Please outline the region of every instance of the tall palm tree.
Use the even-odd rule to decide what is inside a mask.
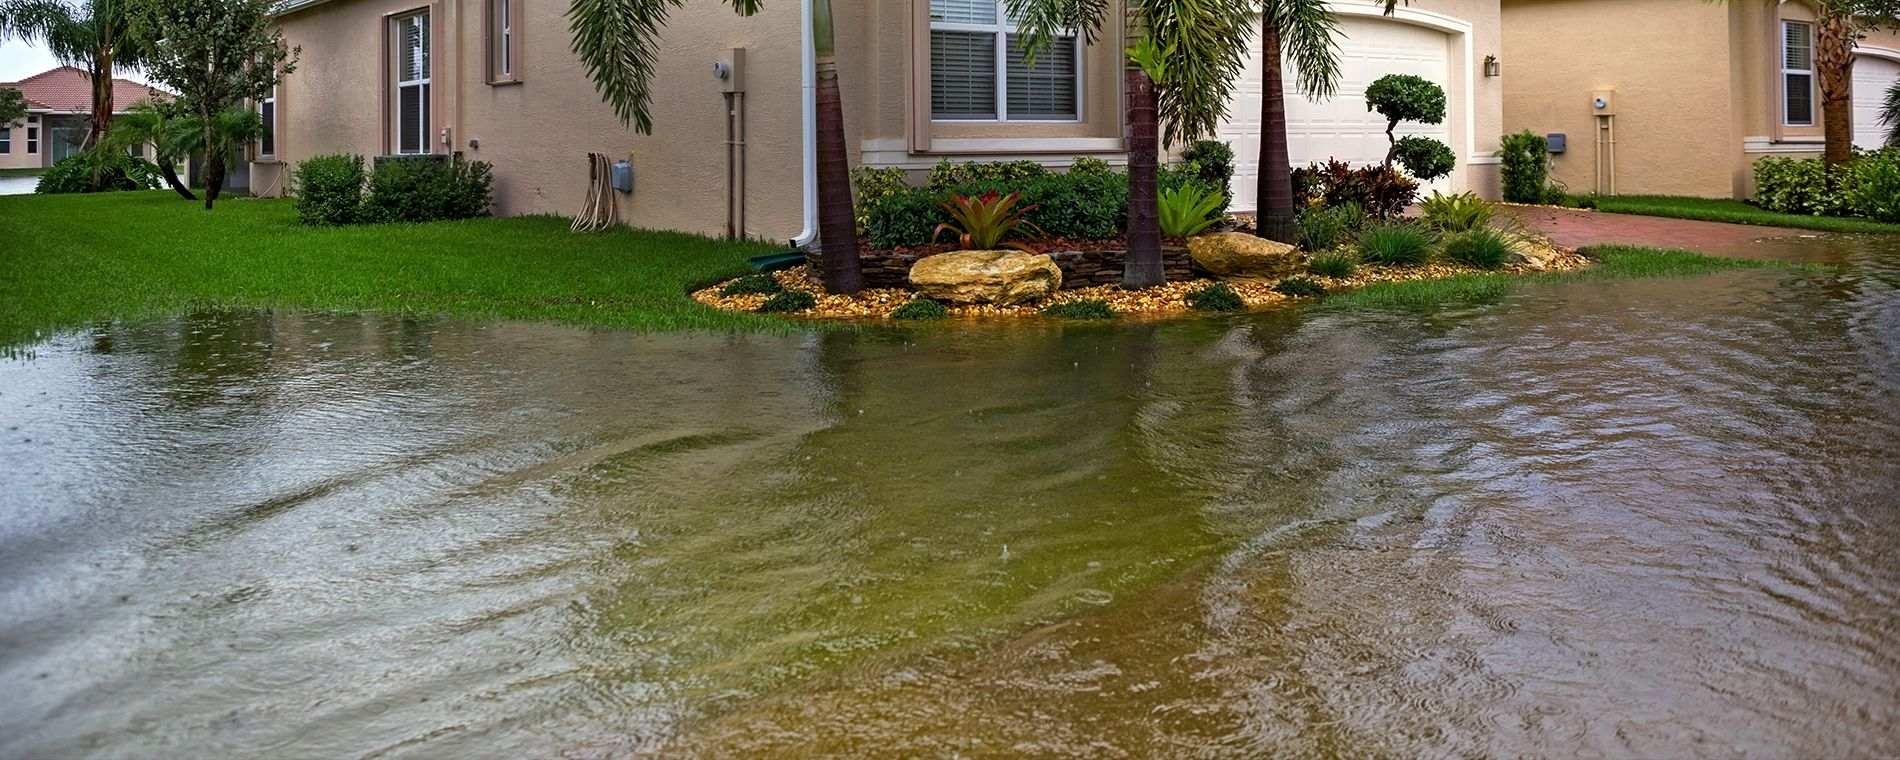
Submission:
[[[1296,208],[1292,190],[1290,154],[1288,145],[1284,62],[1290,59],[1297,70],[1300,92],[1317,99],[1330,98],[1336,91],[1340,74],[1338,39],[1339,24],[1324,0],[1264,0],[1261,13],[1262,57],[1262,134],[1256,186],[1256,235],[1285,243],[1297,242]],[[1386,0],[1388,13],[1396,0]]]
[[[658,56],[657,37],[672,11],[685,5],[685,0],[571,0],[567,13],[574,52],[579,56],[596,88],[623,123],[643,134],[651,134],[650,86]],[[816,138],[818,154],[818,192],[822,279],[829,293],[853,293],[861,289],[856,230],[849,178],[843,109],[839,86],[830,0],[811,0],[811,20],[816,68]],[[726,0],[738,14],[750,16],[761,10],[762,0]]]
[[[87,145],[98,145],[110,128],[114,108],[113,77],[115,66],[137,67],[141,62],[141,47],[133,34],[125,0],[80,0],[80,4],[59,0],[0,0],[0,41],[12,37],[44,44],[61,63],[85,70],[91,83],[92,109]]]
[[[1856,58],[1855,49],[1869,32],[1879,29],[1900,29],[1900,0],[1813,0],[1818,19],[1815,25],[1814,61],[1821,99],[1823,129],[1825,138],[1824,159],[1827,164],[1844,164],[1853,158],[1852,110],[1853,68]]]
[[[1158,174],[1162,121],[1170,138],[1192,139],[1210,133],[1224,112],[1226,90],[1242,64],[1248,40],[1247,23],[1252,0],[1128,0],[1122,10],[1124,35],[1132,44],[1126,54],[1124,83],[1129,177],[1127,251],[1122,285],[1129,290],[1150,287],[1165,282],[1158,209]],[[1032,59],[1058,37],[1080,32],[1090,45],[1098,41],[1114,0],[1007,0],[1008,13],[1017,20],[1026,57]]]

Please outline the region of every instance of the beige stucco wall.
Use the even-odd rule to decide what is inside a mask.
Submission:
[[[10,153],[0,154],[0,169],[14,169],[35,168],[43,166],[46,158],[45,151],[45,136],[42,129],[40,145],[41,150],[34,153],[27,153],[27,121],[23,119],[9,126],[12,128]]]

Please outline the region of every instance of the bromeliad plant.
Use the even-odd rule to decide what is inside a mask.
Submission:
[[[952,218],[952,222],[939,224],[933,234],[933,241],[941,238],[944,232],[956,234],[962,250],[996,250],[999,246],[1028,251],[1033,250],[1021,241],[1004,242],[1006,238],[1021,229],[1042,236],[1041,229],[1027,220],[1027,214],[1038,207],[1020,205],[1021,193],[1000,194],[992,191],[979,196],[956,195],[938,205]]]
[[[1160,225],[1165,237],[1184,238],[1198,234],[1215,224],[1219,217],[1217,212],[1226,202],[1224,193],[1204,187],[1196,183],[1191,183],[1175,188],[1162,190],[1159,199]]]
[[[1455,233],[1488,227],[1494,216],[1494,208],[1489,202],[1470,192],[1448,195],[1434,191],[1433,195],[1419,203],[1426,225],[1441,233]]]

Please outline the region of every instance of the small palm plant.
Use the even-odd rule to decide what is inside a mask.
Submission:
[[[996,250],[999,246],[1028,251],[1033,250],[1021,241],[1004,242],[1006,238],[1020,230],[1026,230],[1038,236],[1043,234],[1041,229],[1027,220],[1027,214],[1038,207],[1033,205],[1022,206],[1020,193],[1001,194],[991,191],[978,196],[955,195],[939,205],[954,221],[938,225],[933,234],[933,242],[947,232],[955,234],[962,250]]]
[[[1435,191],[1431,197],[1421,202],[1420,206],[1426,225],[1439,232],[1450,233],[1464,232],[1489,226],[1495,214],[1495,209],[1489,202],[1470,192],[1446,195]]]
[[[1159,201],[1160,223],[1163,234],[1169,237],[1182,238],[1196,235],[1210,227],[1218,220],[1217,210],[1225,203],[1224,193],[1191,183],[1177,188],[1161,190]]]

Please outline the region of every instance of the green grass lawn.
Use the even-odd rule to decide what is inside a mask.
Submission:
[[[0,345],[16,345],[43,333],[102,319],[140,318],[205,307],[274,308],[454,315],[460,317],[530,319],[643,330],[793,329],[786,321],[758,315],[717,311],[690,301],[689,289],[746,271],[745,260],[771,248],[673,233],[629,230],[583,235],[569,233],[564,218],[532,217],[321,229],[298,226],[290,200],[231,199],[209,213],[167,191],[90,195],[0,197]]]
[[[1515,288],[1531,284],[1701,275],[1731,269],[1766,268],[1807,269],[1807,265],[1774,261],[1715,257],[1691,251],[1625,246],[1600,246],[1582,249],[1583,253],[1597,260],[1596,265],[1577,271],[1522,275],[1499,272],[1460,275],[1441,279],[1378,283],[1329,297],[1321,303],[1324,308],[1349,309],[1375,308],[1394,309],[1428,309],[1450,305],[1488,303],[1500,299]]]
[[[1867,219],[1786,214],[1768,211],[1741,201],[1730,199],[1712,199],[1672,196],[1600,196],[1594,198],[1599,210],[1605,212],[1667,217],[1847,233],[1900,233],[1900,224],[1885,223]]]

